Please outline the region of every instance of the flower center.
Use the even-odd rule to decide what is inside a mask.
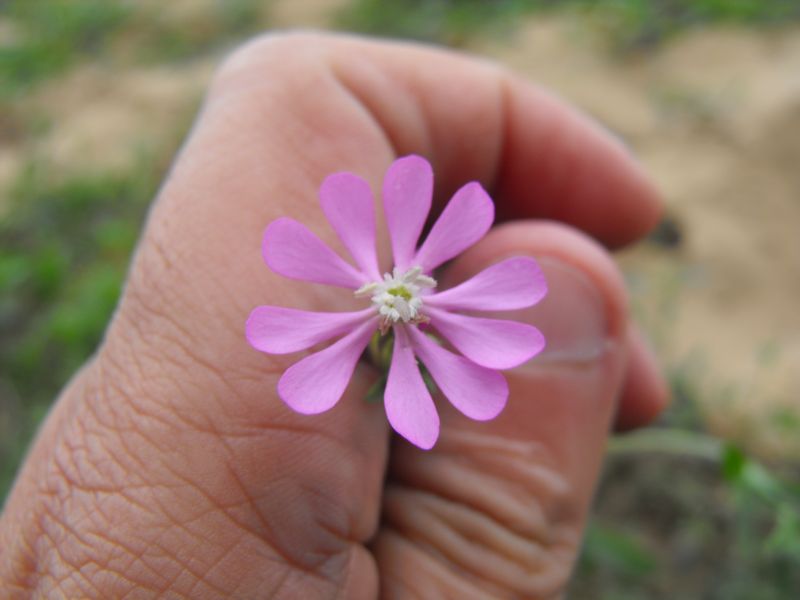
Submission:
[[[416,266],[404,272],[395,267],[392,274],[386,273],[383,280],[366,284],[354,292],[357,297],[370,297],[382,318],[380,328],[381,332],[385,333],[393,325],[399,322],[416,324],[429,321],[427,317],[420,312],[423,306],[422,290],[436,288],[437,282],[432,278],[423,274],[421,267]]]

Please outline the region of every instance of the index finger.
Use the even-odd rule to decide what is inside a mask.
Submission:
[[[316,83],[302,82],[311,92],[333,82],[352,97],[353,105],[388,144],[393,155],[416,153],[429,157],[437,174],[437,196],[445,198],[466,181],[478,179],[489,189],[497,203],[500,220],[539,218],[558,220],[577,227],[612,248],[636,241],[653,227],[661,214],[658,194],[636,161],[620,142],[594,122],[548,92],[520,78],[494,63],[449,51],[404,43],[376,43],[362,38],[324,36],[324,51],[292,56],[291,64],[308,63],[319,75]],[[255,73],[275,72],[281,52],[242,52],[225,71],[226,78],[252,78]],[[255,42],[264,46],[286,43],[284,39]],[[322,93],[308,102],[324,103],[327,97]],[[317,129],[323,135],[332,128],[323,126]]]

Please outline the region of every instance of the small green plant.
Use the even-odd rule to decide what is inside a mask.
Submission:
[[[606,33],[617,46],[627,48],[651,45],[688,28],[708,23],[776,24],[800,18],[800,5],[794,0],[495,0],[395,0],[389,3],[378,0],[356,0],[342,12],[340,26],[363,32],[459,45],[475,34],[508,29],[522,13],[569,11],[584,17],[599,30]]]

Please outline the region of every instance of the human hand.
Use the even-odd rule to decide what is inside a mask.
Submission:
[[[200,117],[155,203],[133,264],[121,303],[97,356],[72,381],[49,415],[9,497],[0,526],[0,582],[18,595],[116,597],[419,598],[558,597],[564,590],[577,552],[609,429],[636,427],[654,418],[667,397],[654,363],[629,324],[622,280],[607,252],[586,233],[612,249],[638,239],[657,221],[659,209],[655,194],[624,149],[602,131],[552,97],[490,63],[419,46],[313,34],[266,36],[235,53],[218,73]],[[279,216],[294,216],[339,249],[315,201],[324,175],[345,169],[366,177],[375,188],[395,155],[422,154],[433,162],[439,201],[469,180],[480,180],[495,200],[502,224],[440,274],[444,288],[511,254],[535,256],[547,274],[550,291],[544,302],[515,316],[536,324],[546,335],[549,349],[530,363],[506,374],[512,392],[504,413],[489,423],[474,423],[440,401],[441,436],[434,450],[424,453],[401,439],[392,444],[382,407],[362,400],[376,374],[366,365],[358,367],[345,397],[329,412],[311,417],[293,414],[274,393],[278,376],[298,357],[271,357],[254,351],[243,338],[243,320],[258,303],[328,311],[348,308],[348,293],[280,278],[263,265],[259,251],[264,226]]]

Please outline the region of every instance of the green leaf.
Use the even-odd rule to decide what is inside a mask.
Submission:
[[[800,507],[787,502],[781,504],[778,509],[776,522],[770,534],[765,543],[765,550],[771,554],[785,554],[790,556],[796,560],[800,561]]]
[[[657,561],[655,557],[639,540],[631,534],[618,529],[597,523],[591,523],[588,529],[584,546],[584,559],[590,567],[598,567],[608,569],[625,576],[637,578],[643,577],[651,573],[657,565]]]
[[[736,483],[740,482],[745,466],[748,460],[742,450],[736,446],[728,443],[723,449],[722,460],[722,471],[725,478],[728,482]]]

